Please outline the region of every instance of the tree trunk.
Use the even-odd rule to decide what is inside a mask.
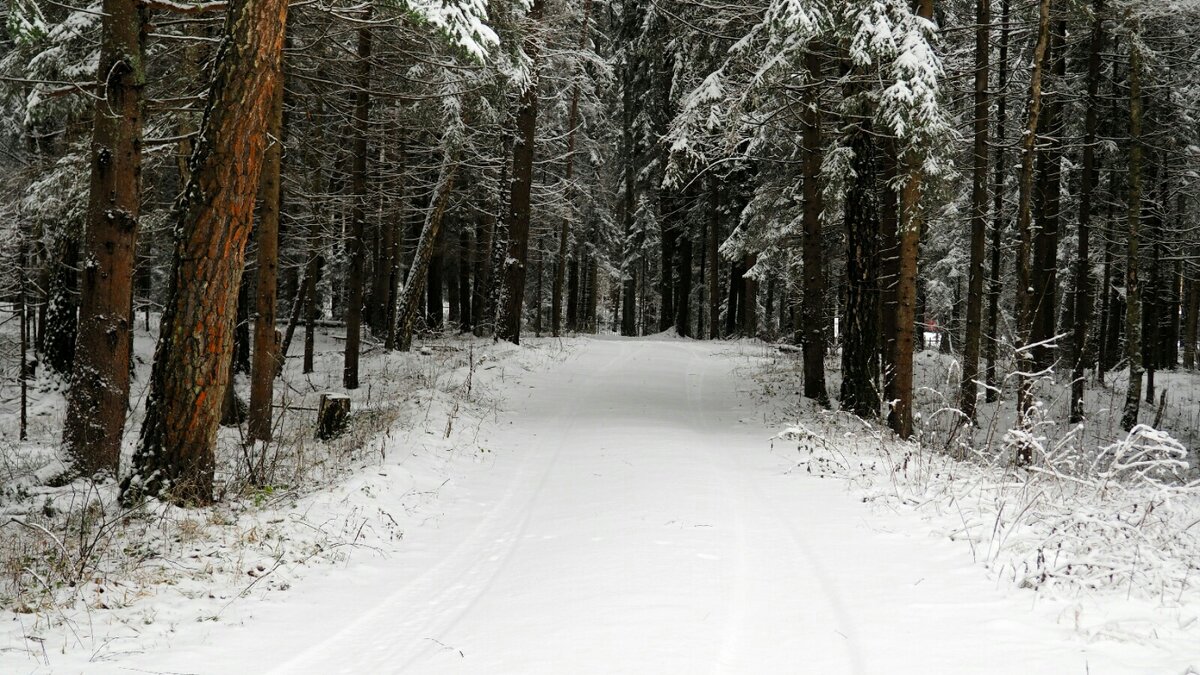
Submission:
[[[708,214],[708,227],[706,243],[707,270],[708,298],[708,337],[713,340],[720,338],[720,308],[719,275],[720,187],[718,180],[715,176],[710,176],[708,182],[709,201]]]
[[[898,259],[896,290],[896,334],[894,383],[895,401],[889,415],[889,425],[901,439],[907,439],[912,433],[912,409],[914,337],[919,249],[922,225],[921,201],[923,177],[920,158],[910,155],[902,157],[907,175],[900,197],[900,221],[898,237]],[[928,21],[933,21],[933,0],[917,0],[917,14]]]
[[[982,333],[982,324],[984,261],[987,235],[989,111],[990,102],[988,88],[989,72],[991,8],[989,0],[976,0],[973,177],[971,211],[971,239],[962,380],[960,396],[960,408],[965,418],[974,423],[978,392],[979,362]]]
[[[270,103],[271,107],[267,133],[271,139],[265,153],[261,185],[262,206],[257,237],[257,276],[255,329],[248,425],[248,439],[267,442],[271,440],[273,384],[278,368],[276,324],[276,309],[279,225],[282,206],[281,171],[283,152],[283,108],[284,80],[281,76],[276,79]]]
[[[823,80],[823,65],[820,54],[815,50],[810,50],[805,57],[805,67],[809,85],[806,90],[806,104],[802,111],[802,147],[803,239],[802,243],[803,287],[801,316],[803,328],[802,341],[804,368],[804,396],[824,407],[829,406],[824,367],[826,347],[825,334],[825,300],[826,292],[823,247],[822,214],[824,210],[820,182],[820,173],[823,160],[822,145],[822,125],[819,83]]]
[[[421,300],[425,296],[424,289],[429,276],[430,267],[446,208],[452,193],[458,165],[452,148],[446,148],[438,182],[431,200],[409,272],[400,299],[398,310],[397,348],[401,351],[410,351],[417,316],[421,313]]]
[[[1075,279],[1074,318],[1072,345],[1073,370],[1069,423],[1076,424],[1084,419],[1083,407],[1085,358],[1087,339],[1094,306],[1091,287],[1090,236],[1093,205],[1093,195],[1096,182],[1095,149],[1098,132],[1098,108],[1100,104],[1098,93],[1101,74],[1101,59],[1104,42],[1104,0],[1093,0],[1093,23],[1088,52],[1087,104],[1085,114],[1078,233],[1078,255]]]
[[[1045,132],[1041,137],[1045,147],[1039,149],[1038,162],[1037,217],[1034,221],[1033,260],[1033,322],[1031,332],[1033,366],[1040,371],[1052,369],[1057,351],[1056,330],[1057,308],[1057,254],[1059,239],[1061,200],[1062,134],[1064,129],[1061,117],[1063,92],[1057,90],[1065,85],[1065,21],[1058,21],[1051,33],[1046,58],[1051,67],[1049,94],[1044,96],[1043,121]]]
[[[1030,374],[1033,364],[1030,342],[1034,317],[1033,295],[1031,291],[1032,271],[1030,256],[1032,249],[1032,202],[1034,163],[1042,100],[1042,80],[1050,30],[1050,0],[1039,0],[1038,35],[1034,52],[1028,104],[1028,121],[1021,140],[1022,163],[1019,178],[1019,191],[1017,225],[1020,241],[1017,259],[1017,313],[1018,370],[1017,425],[1023,425],[1032,402]],[[1016,462],[1022,465],[1032,462],[1032,447],[1022,447],[1017,451]]]
[[[1126,293],[1126,354],[1129,370],[1128,384],[1122,418],[1122,427],[1129,432],[1138,422],[1143,372],[1143,365],[1141,349],[1141,311],[1138,255],[1139,256],[1142,185],[1142,145],[1141,54],[1135,39],[1131,41],[1129,49],[1130,144],[1128,177],[1129,188],[1127,228]],[[1135,26],[1134,35],[1136,39],[1137,30]]]
[[[352,390],[358,388],[365,259],[365,242],[364,238],[367,167],[367,129],[369,121],[372,36],[370,27],[359,28],[357,51],[357,90],[355,96],[354,120],[351,126],[353,135],[353,157],[351,171],[352,204],[351,209],[351,233],[347,242],[348,274],[348,293],[346,317],[346,337],[343,373],[343,387]],[[367,5],[365,21],[370,21],[371,7]]]
[[[864,419],[875,419],[879,413],[880,398],[876,385],[879,363],[878,337],[879,305],[878,273],[879,265],[879,222],[876,199],[877,162],[870,120],[861,117],[856,122],[849,142],[853,155],[851,166],[853,177],[846,197],[845,216],[847,239],[845,319],[844,323],[842,359],[843,380],[839,399],[843,410]]]
[[[679,266],[678,272],[677,295],[675,301],[675,326],[677,334],[682,337],[690,337],[690,300],[692,284],[692,267],[693,245],[688,232],[680,239],[678,248]]]
[[[747,337],[757,337],[759,327],[757,306],[758,288],[758,279],[747,275],[757,263],[757,254],[749,253],[745,258],[742,280],[743,288],[741,293],[742,311],[742,332]]]
[[[85,256],[81,278],[77,347],[74,355],[63,442],[76,474],[117,473],[128,402],[133,318],[131,314],[132,282],[141,199],[141,160],[143,92],[146,82],[144,55],[145,10],[137,0],[103,0],[100,51],[97,73],[105,79],[97,87],[90,154],[90,183],[87,216],[83,245]]]
[[[471,283],[470,276],[473,264],[474,254],[473,246],[467,224],[464,221],[459,237],[458,279],[457,283],[459,291],[459,313],[460,332],[468,332],[472,331],[473,312]]]
[[[531,76],[521,96],[517,119],[518,143],[514,146],[513,179],[511,186],[508,228],[508,247],[503,266],[504,284],[504,298],[501,304],[497,332],[499,338],[516,344],[520,343],[526,271],[528,257],[532,183],[538,107],[539,79],[538,74],[540,51],[537,37],[530,35],[525,42],[524,49],[531,65]],[[534,26],[540,26],[543,13],[544,0],[533,0],[529,17]]]
[[[46,277],[49,287],[45,290],[47,298],[41,352],[46,366],[56,373],[67,376],[71,375],[77,344],[79,297],[78,287],[79,247],[76,235],[68,230],[70,226],[64,226],[51,248],[48,263],[49,271]]]
[[[199,142],[191,161],[191,177],[177,207],[177,240],[164,315],[152,373],[145,420],[133,464],[133,472],[122,484],[122,499],[127,503],[147,495],[161,495],[178,504],[206,505],[213,501],[214,452],[221,400],[229,383],[227,366],[232,342],[232,316],[244,260],[244,248],[252,225],[254,200],[259,185],[271,99],[280,71],[287,3],[282,0],[232,0],[226,20],[227,37],[218,50]]]

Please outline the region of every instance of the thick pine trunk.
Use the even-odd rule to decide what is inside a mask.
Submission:
[[[851,164],[853,178],[846,197],[845,220],[847,239],[846,282],[846,296],[842,359],[843,378],[839,397],[842,409],[863,419],[875,419],[879,413],[880,397],[876,386],[879,364],[878,340],[879,336],[879,220],[876,201],[877,161],[869,120],[860,118],[851,134],[850,147],[854,155]]]
[[[132,279],[135,260],[141,187],[143,89],[146,83],[144,56],[145,9],[136,0],[103,0],[100,51],[97,73],[105,79],[97,87],[90,158],[90,181],[77,337],[63,438],[74,472],[85,476],[102,472],[117,473],[129,395],[132,330]]]
[[[520,343],[527,262],[528,258],[531,209],[531,194],[538,108],[539,80],[538,73],[540,48],[537,38],[531,35],[526,41],[524,48],[531,65],[531,78],[521,96],[517,119],[517,141],[513,153],[513,177],[510,194],[508,220],[508,246],[502,269],[504,289],[497,329],[497,337],[516,344]],[[540,26],[545,0],[533,0],[529,16],[532,26]]]
[[[133,471],[121,487],[126,502],[148,495],[161,495],[178,504],[208,505],[213,499],[215,459],[214,452],[221,400],[229,383],[227,366],[232,344],[233,314],[267,141],[266,134],[270,101],[280,69],[287,4],[284,0],[233,0],[228,7],[226,38],[218,50],[199,143],[191,161],[191,177],[177,207],[177,240],[164,315],[152,373],[145,420],[133,464]]]

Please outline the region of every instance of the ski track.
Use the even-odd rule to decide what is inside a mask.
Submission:
[[[354,563],[344,572],[263,609],[254,620],[166,654],[143,653],[117,672],[430,673],[970,673],[1150,673],[1136,648],[1086,643],[1039,606],[1033,593],[999,589],[962,545],[929,538],[915,517],[873,512],[836,481],[785,472],[795,463],[786,450],[771,450],[769,430],[735,371],[749,347],[675,340],[584,340],[569,361],[511,386],[509,407],[487,439],[495,461],[454,480],[435,506],[444,517],[407,535],[402,550],[390,559]]]

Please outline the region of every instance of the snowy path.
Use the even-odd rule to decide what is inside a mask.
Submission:
[[[874,514],[836,481],[783,473],[793,463],[785,451],[769,449],[770,431],[740,387],[734,369],[746,362],[728,346],[679,341],[579,341],[576,354],[547,373],[532,373],[512,389],[508,412],[489,436],[495,459],[449,485],[430,524],[407,533],[400,553],[388,559],[357,558],[349,567],[300,587],[243,625],[211,634],[209,644],[144,654],[121,664],[156,672],[411,673],[1065,673],[1140,672],[1083,643],[1032,607],[1034,594],[998,591],[961,545],[931,539],[911,517]]]

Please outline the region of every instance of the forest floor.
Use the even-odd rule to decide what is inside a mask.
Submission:
[[[1048,541],[1026,514],[1049,518],[1038,476],[967,462],[894,441],[854,420],[798,404],[796,359],[757,342],[709,343],[663,338],[530,340],[520,350],[471,341],[447,344],[468,363],[440,363],[446,377],[424,376],[421,390],[386,431],[358,440],[372,449],[355,457],[333,489],[266,497],[224,517],[159,512],[150,521],[170,522],[178,560],[166,565],[143,564],[161,578],[116,608],[85,602],[58,619],[0,609],[0,672],[557,673],[1171,673],[1200,672],[1200,603],[1187,577],[1196,559],[1173,566],[1155,556],[1194,553],[1192,537],[1151,551],[1154,533],[1135,529],[1146,580],[1098,582],[1043,565]],[[1193,493],[1156,491],[1171,527],[1200,515]],[[1023,506],[998,489],[1022,481],[1041,490]],[[396,372],[416,372],[414,356],[392,364]],[[95,598],[99,577],[73,593]],[[1068,546],[1077,568],[1093,563]],[[469,381],[477,392],[454,397]]]

